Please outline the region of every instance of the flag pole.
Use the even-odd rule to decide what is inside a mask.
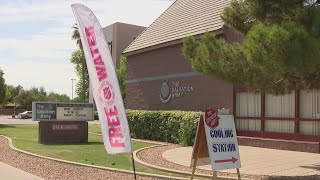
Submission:
[[[137,180],[135,167],[135,163],[134,159],[133,152],[131,153],[132,157],[132,162],[134,174],[134,179]]]
[[[135,162],[133,154],[133,149],[131,135],[130,138],[131,150],[131,154],[132,158],[131,156],[132,160],[132,163],[134,175],[134,179],[137,180],[136,173]],[[131,134],[131,130],[129,126],[129,134]],[[124,106],[126,109],[126,104],[124,101]],[[126,115],[127,117],[127,114]]]

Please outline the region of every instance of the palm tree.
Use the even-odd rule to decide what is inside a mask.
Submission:
[[[71,39],[76,41],[76,44],[81,50],[83,53],[83,48],[81,40],[79,31],[78,30],[77,24],[76,23],[73,27],[72,25],[73,31]]]
[[[73,27],[72,25],[73,31],[71,38],[71,39],[76,41],[76,44],[80,49],[84,57],[84,55],[83,48],[81,40],[80,34],[78,30],[77,24],[76,23]],[[83,101],[84,103],[86,98],[85,83],[85,68],[86,64],[83,60],[82,62],[82,75],[83,79],[82,77],[83,83],[82,81],[83,95]]]

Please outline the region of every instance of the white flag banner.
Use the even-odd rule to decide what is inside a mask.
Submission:
[[[89,76],[92,87],[93,96],[95,100],[100,121],[102,133],[103,141],[106,149],[109,154],[126,153],[132,153],[130,132],[122,98],[117,77],[110,52],[103,32],[100,24],[93,12],[87,7],[81,4],[72,4],[71,6],[77,22],[78,30],[80,35],[87,64]]]

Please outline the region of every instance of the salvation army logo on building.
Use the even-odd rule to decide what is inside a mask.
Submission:
[[[220,118],[218,116],[218,110],[208,109],[209,110],[205,110],[205,124],[212,129],[214,129],[219,126],[219,122]]]
[[[162,87],[161,88],[160,99],[162,103],[166,103],[170,101],[171,97],[170,86],[169,88],[168,81],[163,81]]]
[[[162,103],[168,103],[171,99],[178,98],[183,98],[185,94],[190,93],[194,91],[194,88],[191,86],[186,86],[181,83],[177,81],[172,82],[168,83],[170,82],[168,80],[164,80],[162,83],[162,85],[160,93],[160,99]],[[171,87],[170,85],[171,83]],[[180,85],[181,84],[183,85]]]
[[[115,95],[113,87],[110,82],[106,81],[105,81],[100,85],[99,92],[99,101],[105,104],[109,104],[107,105],[113,104],[115,96]]]

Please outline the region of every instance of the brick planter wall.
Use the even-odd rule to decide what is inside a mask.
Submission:
[[[320,146],[319,142],[315,142],[295,141],[282,140],[272,139],[264,139],[260,138],[248,137],[238,136],[238,141],[239,145],[249,146],[267,148],[276,149],[287,150],[305,152],[316,153],[320,153]]]

